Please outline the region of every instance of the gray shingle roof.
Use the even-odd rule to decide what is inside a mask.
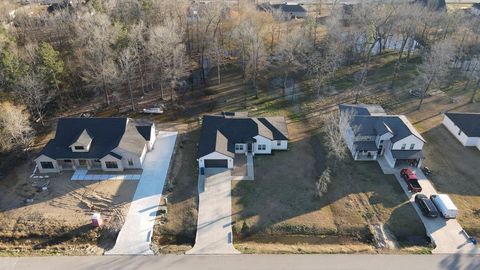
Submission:
[[[251,117],[236,117],[220,115],[204,115],[202,123],[202,128],[199,142],[198,157],[204,156],[216,151],[229,156],[234,156],[235,148],[235,143],[242,143],[255,142],[254,136],[260,135],[271,140],[288,140],[288,132],[285,121],[283,117],[249,118]]]
[[[480,137],[480,113],[467,113],[453,112],[445,113],[445,115],[469,137]]]
[[[421,140],[425,142],[425,140],[418,132],[409,122],[404,116],[388,115],[371,116],[369,115],[357,115],[359,116],[354,116],[354,118],[351,125],[356,135],[361,136],[375,136],[378,134],[384,134],[386,130],[390,130],[394,135],[391,139],[392,143],[400,140],[411,135],[413,135]],[[383,126],[386,128],[381,128]]]
[[[340,104],[339,107],[340,111],[344,112],[349,110],[353,111],[355,115],[386,115],[385,111],[384,110],[380,105],[372,104]]]
[[[425,157],[422,150],[392,150],[392,156],[396,159],[416,159],[423,158]]]
[[[356,146],[356,150],[362,151],[360,150],[369,151],[373,151],[378,150],[378,149],[374,141],[358,141],[354,142],[354,144]]]
[[[49,141],[40,153],[54,159],[99,159],[105,156],[111,152],[121,144],[128,151],[138,153],[138,149],[143,149],[146,141],[136,128],[135,122],[127,118],[60,118],[57,125],[55,137]],[[92,139],[91,145],[88,152],[72,152],[69,146],[78,139],[86,129],[89,135]],[[140,145],[132,145],[137,142]]]

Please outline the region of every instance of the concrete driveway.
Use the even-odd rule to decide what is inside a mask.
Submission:
[[[433,253],[446,254],[460,253],[465,254],[480,254],[480,248],[479,248],[472,244],[462,232],[462,228],[456,219],[445,219],[441,217],[433,218],[429,218],[425,217],[417,205],[414,200],[415,195],[408,191],[408,188],[404,180],[401,178],[400,173],[401,168],[397,168],[393,169],[386,167],[384,160],[378,159],[379,163],[384,173],[389,174],[394,174],[399,183],[418,214],[424,225],[428,235],[436,245],[436,247],[433,251]],[[438,194],[431,182],[427,178],[420,169],[414,168],[410,168],[416,172],[420,184],[422,188],[422,194],[424,194],[428,197],[433,194]]]
[[[196,238],[194,247],[185,254],[200,254],[204,255],[209,254],[240,254],[233,246],[233,238],[231,224],[231,182],[232,178],[230,170],[226,169],[215,169],[211,168],[205,170],[206,177],[199,176],[199,207]]]
[[[171,158],[173,154],[177,135],[177,132],[159,132],[153,150],[148,153],[144,161],[144,168],[123,226],[118,235],[114,248],[104,254],[127,255],[146,255],[153,254],[150,246],[155,220],[168,171]]]

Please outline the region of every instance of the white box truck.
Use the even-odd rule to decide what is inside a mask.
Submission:
[[[431,195],[430,199],[431,199],[437,208],[440,213],[442,214],[444,218],[451,219],[456,218],[458,211],[457,207],[454,204],[451,200],[448,195],[444,194],[439,194],[435,195]]]

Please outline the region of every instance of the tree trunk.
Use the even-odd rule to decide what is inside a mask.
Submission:
[[[131,104],[132,111],[135,111],[135,106],[133,96],[132,84],[131,81],[130,75],[131,74],[127,75],[127,79],[129,91]]]
[[[403,55],[403,51],[405,47],[408,40],[408,38],[404,39],[403,39],[401,47],[399,52],[399,56],[396,63],[395,62],[394,70],[391,83],[390,85],[390,89],[393,89],[394,83],[396,81],[400,67],[401,61]]]
[[[470,100],[470,103],[474,103],[476,102],[475,98],[477,94],[478,90],[480,87],[480,80],[477,81],[477,86],[475,87]]]
[[[430,87],[432,80],[433,82],[433,76],[432,79],[430,79],[425,89],[422,93],[419,104],[417,108],[417,110],[421,110],[420,109],[423,103],[424,99],[427,94]]]
[[[283,95],[285,98],[287,86],[288,75],[288,71],[285,71],[284,74],[283,90]]]

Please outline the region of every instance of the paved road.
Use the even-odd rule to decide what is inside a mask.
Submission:
[[[177,132],[159,132],[153,150],[146,155],[144,162],[144,168],[126,218],[123,226],[117,238],[114,248],[105,253],[109,255],[142,255],[153,254],[150,248],[151,239],[156,216],[161,196],[167,175],[170,162],[174,149]]]
[[[82,270],[103,269],[114,270],[118,269],[135,270],[139,269],[143,270],[156,269],[167,270],[171,269],[180,270],[199,270],[203,269],[214,270],[253,270],[263,270],[267,269],[282,270],[316,270],[320,269],[339,270],[373,270],[377,269],[394,270],[405,270],[456,269],[469,270],[479,269],[480,257],[475,257],[463,255],[247,255],[225,256],[202,256],[169,255],[165,256],[133,256],[63,257],[37,257],[15,258],[0,258],[0,270],[48,270],[55,269]]]
[[[383,159],[378,159],[379,163],[385,173],[393,173],[418,214],[424,225],[428,234],[435,243],[436,248],[431,252],[441,254],[452,254],[456,253],[475,254],[480,254],[480,248],[472,244],[461,231],[463,230],[459,223],[454,219],[447,220],[441,217],[435,218],[428,218],[424,216],[414,201],[415,194],[410,193],[405,182],[400,175],[400,169],[394,169],[386,168]],[[433,194],[438,194],[430,181],[426,177],[420,169],[412,168],[416,173],[422,188],[422,194],[424,194],[428,197]]]
[[[185,254],[240,254],[233,246],[233,238],[231,224],[231,182],[232,178],[230,170],[226,169],[206,169],[206,176],[204,189],[198,188],[204,191],[199,193],[199,207],[196,238],[194,247]],[[199,181],[200,186],[203,181]]]

